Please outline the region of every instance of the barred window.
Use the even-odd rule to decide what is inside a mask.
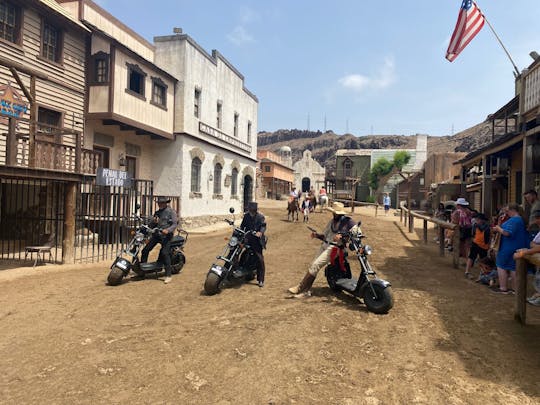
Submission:
[[[214,194],[217,195],[221,194],[221,182],[222,168],[221,164],[217,163],[214,168]]]
[[[232,172],[231,181],[231,195],[233,196],[237,196],[238,190],[238,169],[234,168],[233,168]]]
[[[200,192],[201,178],[201,173],[202,163],[200,159],[196,157],[192,160],[191,169],[191,192]]]
[[[152,77],[152,103],[162,107],[166,107],[167,85],[159,78]]]

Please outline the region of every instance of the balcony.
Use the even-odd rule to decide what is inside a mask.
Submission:
[[[80,132],[68,129],[60,129],[40,124],[38,128],[37,135],[32,149],[29,132],[24,130],[14,133],[14,139],[9,139],[8,133],[0,133],[0,165],[18,167],[41,169],[66,173],[94,175],[101,163],[101,156],[98,152],[81,148],[83,136]],[[22,127],[26,122],[21,122]]]

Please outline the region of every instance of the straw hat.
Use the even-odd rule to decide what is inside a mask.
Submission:
[[[469,204],[469,203],[465,198],[461,197],[457,199],[456,202],[457,205],[468,206]]]
[[[344,210],[344,204],[340,202],[333,202],[331,207],[325,208],[329,211],[337,215],[346,215],[346,213]]]

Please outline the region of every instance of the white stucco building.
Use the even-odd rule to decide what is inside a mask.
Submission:
[[[300,160],[294,163],[293,167],[294,173],[294,185],[297,190],[302,190],[302,192],[308,192],[312,186],[317,193],[321,187],[325,185],[325,169],[313,158],[310,150],[305,150]]]
[[[155,63],[178,79],[175,98],[174,121],[175,140],[172,145],[164,144],[158,147],[159,164],[154,166],[155,190],[157,194],[180,196],[180,214],[184,219],[212,215],[226,215],[230,207],[234,207],[237,212],[241,212],[246,203],[254,198],[257,154],[257,128],[258,98],[244,87],[244,76],[218,52],[207,53],[189,36],[176,29],[177,35],[155,37]]]

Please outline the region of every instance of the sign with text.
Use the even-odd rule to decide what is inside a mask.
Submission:
[[[129,172],[99,167],[98,166],[96,176],[96,185],[103,186],[111,186],[124,187],[128,188],[132,186],[132,177],[127,173]]]
[[[0,113],[4,115],[18,119],[23,117],[27,113],[28,109],[28,104],[24,100],[20,94],[9,84],[0,86]]]

